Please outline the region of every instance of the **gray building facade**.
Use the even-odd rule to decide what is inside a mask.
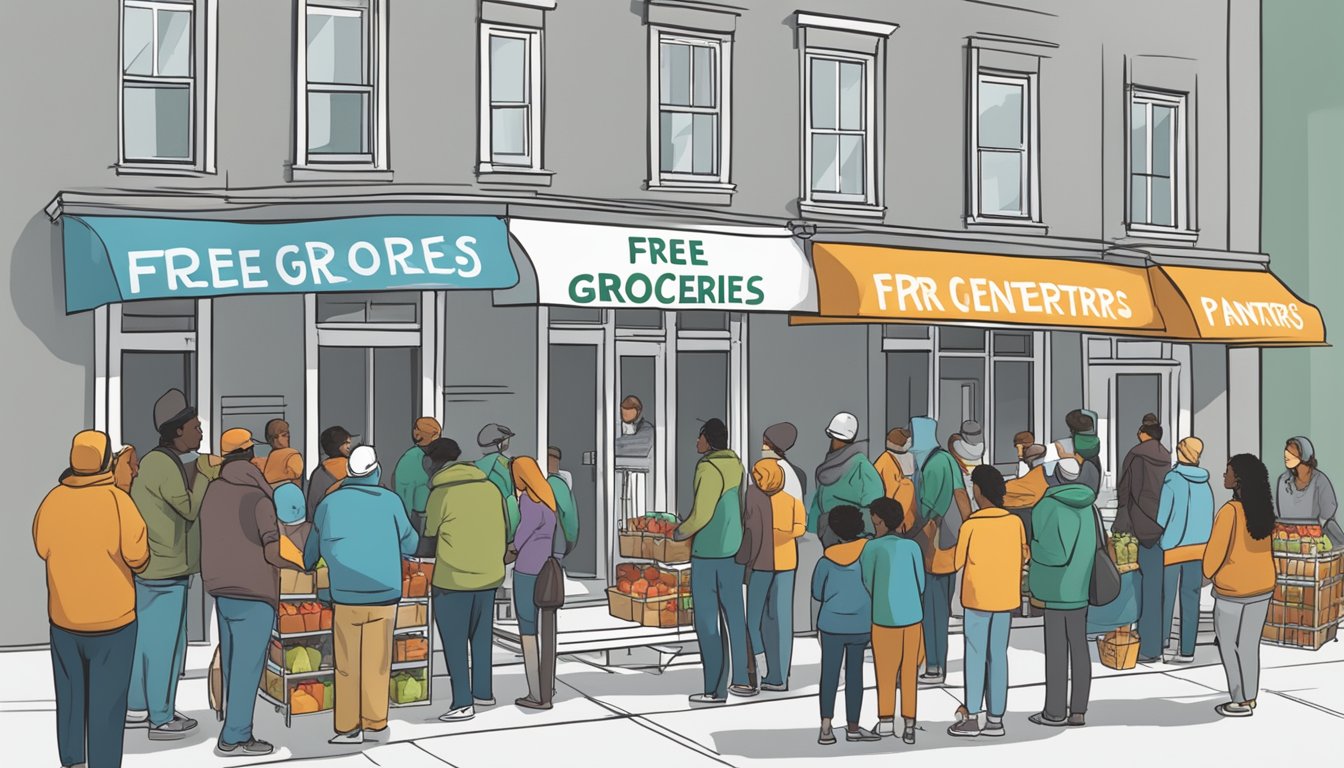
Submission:
[[[42,61],[41,76],[8,79],[11,155],[0,222],[11,300],[0,321],[13,369],[6,379],[7,458],[12,508],[0,558],[14,582],[37,584],[43,567],[30,547],[29,518],[64,466],[72,433],[92,426],[144,451],[155,443],[149,407],[167,387],[182,387],[199,407],[212,450],[222,430],[285,418],[311,472],[321,429],[339,423],[375,444],[388,468],[409,445],[412,418],[435,415],[474,459],[476,430],[489,421],[510,426],[514,452],[536,455],[555,444],[574,479],[585,533],[569,568],[604,586],[621,515],[688,506],[699,418],[724,417],[743,460],[758,459],[764,427],[791,420],[801,432],[792,460],[810,470],[826,456],[825,426],[837,410],[854,412],[875,456],[887,429],[932,414],[944,440],[964,418],[984,422],[990,462],[1014,469],[1013,434],[1026,430],[1042,441],[1068,437],[1063,415],[1082,406],[1099,413],[1109,487],[1146,411],[1161,416],[1169,443],[1197,433],[1210,468],[1260,445],[1260,345],[1267,337],[1215,339],[1081,317],[1044,321],[974,308],[961,317],[834,316],[836,279],[813,269],[818,247],[891,250],[893,260],[944,259],[939,269],[956,273],[959,253],[1043,281],[1054,259],[1144,280],[1165,267],[1263,273],[1269,263],[1260,246],[1260,6],[1255,0],[1115,3],[845,0],[798,6],[770,1],[430,0],[111,0],[84,7],[77,25],[63,3],[25,4],[0,45],[13,71]],[[100,216],[207,225],[347,221],[376,216],[477,217],[504,221],[519,284],[498,290],[426,285],[250,294],[215,275],[205,289],[66,312],[72,282],[70,220],[85,221],[107,243]],[[615,458],[622,398],[636,394],[657,434],[648,462],[634,469]],[[39,588],[16,591],[0,645],[45,642],[44,598]],[[201,609],[193,635],[203,640],[209,621]]]

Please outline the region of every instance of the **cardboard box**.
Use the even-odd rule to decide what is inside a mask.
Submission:
[[[315,574],[289,569],[280,569],[280,595],[311,595],[316,593],[316,579]]]
[[[306,631],[304,615],[280,615],[278,618],[278,629],[281,634],[287,634],[302,633]]]
[[[645,539],[651,541],[651,559],[660,562],[670,564],[680,564],[690,562],[691,556],[692,540],[677,541],[669,537],[654,537],[650,536]]]
[[[268,669],[263,671],[263,678],[262,685],[267,694],[277,701],[286,702],[284,687],[280,676]]]
[[[1110,669],[1123,670],[1133,669],[1137,663],[1139,647],[1139,638],[1126,627],[1111,632],[1097,640],[1099,658],[1102,664]]]
[[[397,629],[426,626],[427,622],[427,606],[418,604],[404,604],[398,605],[395,625]]]
[[[329,569],[324,566],[317,569],[315,573],[315,585],[317,589],[330,589]]]
[[[638,559],[644,557],[642,549],[643,545],[644,535],[637,532],[627,532],[623,531],[618,534],[619,546],[619,553],[621,557]]]
[[[612,617],[626,621],[636,621],[633,604],[633,598],[621,592],[614,587],[610,587],[607,591],[608,595],[609,613]]]
[[[1283,628],[1269,624],[1266,624],[1262,632],[1262,639],[1270,642],[1279,643],[1283,641]]]

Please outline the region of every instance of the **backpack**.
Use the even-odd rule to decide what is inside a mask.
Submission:
[[[208,685],[209,705],[220,722],[224,720],[224,692],[221,650],[219,645],[216,645],[208,670]]]

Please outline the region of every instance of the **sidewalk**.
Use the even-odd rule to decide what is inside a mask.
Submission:
[[[1331,643],[1316,653],[1262,646],[1262,691],[1254,718],[1224,721],[1212,708],[1228,698],[1216,648],[1202,645],[1193,666],[1154,665],[1120,673],[1095,664],[1087,728],[1051,729],[1028,724],[1027,716],[1041,709],[1044,691],[1041,630],[1029,628],[1013,632],[1007,737],[1000,739],[955,739],[944,733],[961,698],[961,646],[954,637],[947,689],[920,691],[920,729],[915,747],[889,739],[873,744],[818,745],[816,686],[820,653],[814,639],[797,640],[791,692],[770,694],[712,709],[690,710],[686,696],[702,687],[699,666],[673,666],[663,673],[599,668],[577,659],[561,660],[556,707],[550,712],[524,714],[510,703],[525,690],[521,666],[511,662],[495,670],[497,705],[467,723],[448,725],[436,719],[448,706],[448,678],[436,678],[433,705],[393,711],[389,743],[339,749],[325,744],[332,727],[329,714],[296,718],[290,729],[268,704],[257,703],[256,734],[276,744],[277,752],[266,759],[218,758],[212,752],[219,725],[207,708],[203,670],[210,648],[193,647],[189,664],[192,677],[180,685],[179,706],[203,724],[193,736],[176,743],[149,742],[141,730],[127,733],[125,765],[131,768],[165,768],[283,763],[326,768],[393,766],[398,768],[624,766],[635,768],[786,765],[890,766],[895,755],[902,765],[981,765],[985,763],[1058,765],[1071,758],[1089,766],[1163,766],[1198,749],[1229,760],[1326,757],[1315,748],[1344,725],[1344,643]],[[0,653],[0,679],[4,679],[0,724],[9,738],[10,766],[57,766],[50,661],[43,650]],[[877,720],[871,667],[867,666],[863,726]]]

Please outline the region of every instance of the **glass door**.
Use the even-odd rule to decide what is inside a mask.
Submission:
[[[548,403],[547,432],[549,445],[559,449],[561,474],[570,480],[579,518],[579,538],[574,549],[564,560],[570,576],[595,579],[606,570],[604,517],[601,513],[602,453],[599,437],[601,433],[601,333],[594,342],[550,343],[548,353]]]
[[[616,344],[615,401],[608,405],[616,415],[613,454],[616,473],[614,518],[620,526],[626,518],[641,516],[650,511],[667,511],[668,462],[662,442],[666,435],[668,410],[666,401],[664,343],[656,341],[618,340]]]
[[[376,446],[384,442],[388,451],[379,459],[395,462],[404,442],[409,444],[412,423],[419,414],[414,410],[419,398],[419,347],[361,347],[323,346],[319,348],[318,373],[318,414],[320,429],[338,425],[360,436],[359,443]]]
[[[1163,442],[1169,449],[1173,448],[1176,433],[1178,396],[1173,389],[1175,365],[1097,364],[1094,360],[1090,366],[1087,407],[1098,414],[1098,435],[1101,442],[1101,456],[1103,479],[1099,503],[1103,507],[1114,507],[1114,490],[1120,468],[1125,456],[1138,442],[1137,434],[1144,415],[1150,413],[1156,414],[1165,428]]]

